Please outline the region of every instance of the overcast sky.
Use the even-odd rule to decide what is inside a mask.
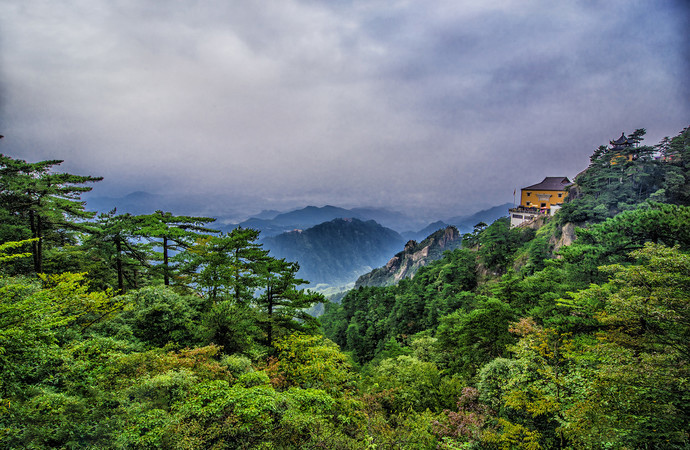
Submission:
[[[497,0],[469,1],[289,0],[237,1],[217,0],[0,0],[0,135],[0,153],[27,160],[64,159],[63,171],[106,177],[93,188],[98,195],[119,196],[140,190],[161,194],[214,194],[241,210],[284,209],[307,205],[374,206],[447,217],[513,200],[513,189],[540,182],[545,176],[574,176],[586,167],[593,149],[637,128],[647,128],[647,143],[654,144],[690,125],[689,12],[685,1],[587,0],[577,1]]]

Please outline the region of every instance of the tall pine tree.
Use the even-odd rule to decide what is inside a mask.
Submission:
[[[96,214],[85,210],[85,202],[81,200],[81,194],[93,189],[85,184],[100,181],[102,177],[83,176],[52,172],[53,167],[61,164],[63,160],[49,160],[32,163],[0,154],[0,206],[10,214],[21,221],[30,229],[31,237],[36,239],[32,245],[34,272],[43,273],[44,250],[51,242],[62,245],[70,241],[73,232],[90,230],[85,221]]]

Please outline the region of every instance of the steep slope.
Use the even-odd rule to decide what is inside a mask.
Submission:
[[[296,230],[267,238],[263,241],[264,247],[270,251],[272,256],[298,262],[300,266],[299,276],[309,281],[311,285],[326,284],[334,287],[351,283],[364,273],[385,263],[391,253],[400,247],[404,241],[398,233],[382,226],[373,221],[362,221],[358,219],[335,219],[304,230]]]
[[[413,241],[408,241],[403,250],[390,259],[386,265],[376,269],[358,278],[355,284],[355,288],[362,286],[386,286],[395,284],[402,279],[412,277],[419,268],[426,265],[430,262],[441,258],[444,251],[459,248],[461,244],[460,234],[456,228],[451,225],[446,228],[436,231],[420,243]]]

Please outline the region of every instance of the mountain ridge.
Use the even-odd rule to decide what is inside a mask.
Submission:
[[[354,218],[349,219],[337,218],[304,230],[299,229],[266,238],[262,241],[264,246],[272,256],[297,262],[301,266],[298,276],[309,281],[312,286],[321,284],[333,286],[350,284],[359,276],[385,263],[391,254],[404,243],[403,238],[394,230],[384,227],[372,220],[364,221]]]

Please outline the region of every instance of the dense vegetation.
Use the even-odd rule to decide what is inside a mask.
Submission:
[[[303,312],[323,297],[301,289],[296,264],[270,256],[257,242],[259,232],[241,227],[227,234],[212,231],[212,219],[159,213],[134,216],[113,211],[94,216],[85,212],[79,195],[100,179],[54,172],[60,161],[27,162],[0,155],[0,448],[687,448],[690,444],[690,207],[690,130],[651,148],[637,145],[633,158],[618,158],[603,147],[594,153],[590,167],[577,178],[571,202],[541,228],[511,228],[503,218],[464,236],[464,245],[418,271],[414,278],[389,287],[367,287],[352,291],[338,304],[330,304],[320,323]],[[572,245],[556,248],[565,223],[577,223],[577,239]],[[640,142],[644,132],[631,135]]]

